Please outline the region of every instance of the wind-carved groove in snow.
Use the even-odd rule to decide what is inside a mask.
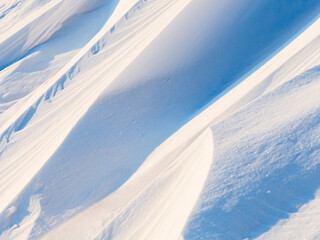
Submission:
[[[5,173],[0,179],[0,213],[4,210],[9,204],[22,190],[52,155],[68,135],[75,125],[105,89],[160,33],[180,12],[190,2],[185,0],[171,1],[152,0],[148,1],[141,0],[135,9],[131,7],[135,4],[128,0],[122,0],[109,20],[100,32],[62,69],[54,76],[29,95],[22,99],[10,109],[0,116],[0,131],[2,142],[0,146],[0,174]],[[144,23],[138,28],[134,27],[131,31],[127,30],[117,35],[117,28],[127,21],[131,21],[126,13],[131,13],[137,17],[132,20]],[[140,21],[139,13],[146,13],[142,10],[145,6],[152,7],[152,12],[149,8],[150,14],[144,14],[144,21]],[[99,47],[95,47],[94,53],[90,50],[98,43]],[[109,31],[114,25],[116,30]],[[32,134],[32,141],[29,140]]]
[[[123,186],[114,193],[68,221],[48,234],[42,239],[79,239],[85,236],[85,239],[151,239],[155,240],[170,239],[179,239],[183,228],[198,198],[207,177],[213,159],[214,145],[211,129],[208,129],[195,138],[191,138],[181,145],[176,145],[174,150],[168,153],[164,147],[162,150],[156,150],[139,169]]]

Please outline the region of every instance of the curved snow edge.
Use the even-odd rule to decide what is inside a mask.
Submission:
[[[79,214],[48,234],[42,239],[154,239],[180,239],[182,231],[204,185],[212,163],[214,148],[214,144],[212,134],[210,128],[195,139],[189,139],[188,143],[175,146],[175,150],[169,154],[161,158],[154,155],[149,157],[148,161],[153,163],[151,167],[142,165],[140,169],[120,188],[115,192],[103,200]]]

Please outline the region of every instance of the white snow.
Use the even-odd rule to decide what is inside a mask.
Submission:
[[[320,202],[319,195],[317,192],[315,198],[311,200],[307,203],[302,206],[298,211],[294,213],[287,219],[281,220],[267,232],[262,235],[257,239],[316,239],[320,238],[320,231],[317,223],[320,221],[319,217],[320,213]]]
[[[42,239],[77,239],[81,238],[94,239],[178,239],[190,213],[197,199],[206,178],[211,163],[213,152],[213,145],[211,133],[208,131],[185,145],[176,149],[163,157],[161,154],[153,154],[148,159],[153,165],[143,165],[122,187],[105,199],[71,219]]]
[[[270,2],[197,0],[80,0],[4,0],[0,6],[0,239],[268,239],[319,239],[319,216],[320,94],[320,18],[302,31],[320,10],[320,3],[297,1],[291,4],[284,0]],[[261,18],[265,12],[271,18]],[[278,7],[283,13],[276,15]]]

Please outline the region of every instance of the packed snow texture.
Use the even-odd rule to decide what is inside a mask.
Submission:
[[[0,239],[248,239],[320,239],[320,185],[319,173],[320,140],[320,19],[320,2],[313,0],[257,0],[174,0],[3,0],[0,4]]]

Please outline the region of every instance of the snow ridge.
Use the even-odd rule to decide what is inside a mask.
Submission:
[[[6,160],[1,162],[0,201],[0,212],[2,212],[42,167],[63,141],[74,126],[100,94],[143,50],[175,17],[188,3],[188,1],[140,1],[136,8],[147,7],[146,11],[138,11],[146,14],[141,17],[128,18],[128,8],[134,13],[133,3],[124,0],[120,2],[112,16],[100,32],[62,69],[54,76],[29,95],[22,99],[1,116],[0,122],[4,122],[0,129],[2,143],[7,142],[1,156]],[[116,30],[112,27],[117,21],[121,25],[121,21],[129,21],[133,23],[146,22],[138,28],[130,27],[128,32],[120,28]],[[32,128],[36,128],[33,136],[38,136],[36,141],[28,142],[28,136]],[[59,115],[54,117],[57,110],[63,113],[63,119]],[[19,136],[19,141],[15,142],[15,136]],[[108,76],[107,82],[102,76]],[[20,145],[20,151],[15,151]],[[60,99],[55,101],[57,95]],[[91,76],[90,81],[86,77]],[[10,116],[11,112],[15,113]],[[37,114],[40,112],[45,114]]]
[[[51,208],[41,202],[45,186],[37,185],[27,194],[25,213],[20,214],[18,199],[48,161],[63,144],[71,132],[104,92],[125,71],[189,4],[191,0],[117,0],[107,2],[115,9],[100,31],[83,47],[73,55],[57,73],[29,94],[18,100],[0,115],[0,231],[0,239],[196,239],[224,239],[245,238],[270,239],[317,238],[320,234],[316,225],[309,223],[317,221],[319,205],[319,181],[314,177],[318,172],[318,157],[320,146],[317,136],[319,129],[319,112],[320,18],[305,31],[275,56],[246,79],[238,81],[214,99],[206,109],[186,124],[154,150],[135,173],[119,188],[87,205],[48,214],[49,221],[43,208]],[[18,60],[36,46],[48,40],[71,18],[107,3],[102,1],[49,0],[39,11],[29,16],[25,22],[16,25],[0,34],[0,68]],[[300,179],[312,182],[311,186],[299,189],[304,195],[304,199],[298,199],[288,187]],[[58,186],[59,182],[52,181],[51,190]],[[308,234],[304,233],[302,228],[309,228]],[[279,181],[273,186],[273,178]],[[279,192],[285,195],[282,199]],[[246,208],[252,203],[252,208]]]

